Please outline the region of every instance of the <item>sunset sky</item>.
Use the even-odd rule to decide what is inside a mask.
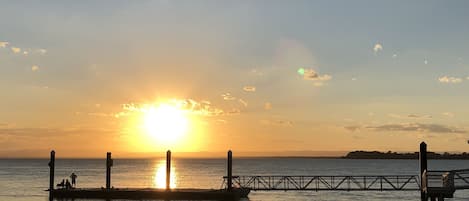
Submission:
[[[54,149],[62,156],[104,156],[106,151],[121,153],[161,152],[170,149],[176,152],[223,152],[229,149],[238,152],[331,151],[371,150],[417,151],[420,141],[426,141],[431,151],[469,151],[469,0],[440,1],[432,0],[409,1],[190,1],[3,1],[0,9],[0,156],[47,156],[49,150]],[[152,122],[164,124],[166,133],[150,134]],[[162,116],[148,117],[162,105],[170,109]],[[174,132],[181,132],[179,136],[166,141]]]

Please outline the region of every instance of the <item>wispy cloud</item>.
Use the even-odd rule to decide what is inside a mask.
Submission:
[[[35,72],[33,71],[38,71],[39,70],[39,66],[35,65],[34,64],[31,68],[32,71]]]
[[[275,120],[261,120],[261,124],[271,126],[276,126],[287,127],[291,127],[293,126],[293,122],[288,120],[281,120],[277,119]]]
[[[313,81],[313,85],[316,86],[322,86],[325,84],[323,83],[332,79],[332,76],[331,76],[327,74],[322,75],[318,74],[315,70],[311,69],[307,69],[301,68],[297,71],[298,73],[298,74],[302,75],[304,80],[309,80]]]
[[[242,99],[238,99],[239,102],[245,107],[247,107],[248,106],[248,102]]]
[[[383,50],[383,48],[382,44],[378,43],[376,43],[373,48],[373,50],[375,53],[379,53],[378,52]]]
[[[438,77],[438,81],[441,83],[454,83],[452,84],[461,83],[463,80],[461,78],[455,77],[444,76],[439,78]]]
[[[410,114],[404,115],[394,114],[392,113],[387,115],[390,117],[400,119],[430,119],[433,117],[430,115],[426,115]]]
[[[11,47],[12,52],[15,53],[20,53],[21,52],[21,48],[13,47]]]
[[[40,48],[42,49],[38,49],[37,52],[43,55],[45,55],[47,52],[47,50],[45,49]]]
[[[322,81],[327,81],[333,78],[329,75],[328,74],[320,75],[315,71],[312,69],[304,69],[304,72],[303,77],[305,80]]]
[[[77,134],[78,135],[86,133],[101,132],[106,132],[106,133],[110,132],[114,132],[114,130],[101,129],[91,128],[55,128],[43,127],[39,128],[35,127],[28,128],[30,127],[16,127],[12,126],[14,127],[0,128],[0,136],[4,135],[7,136],[17,137],[28,136],[37,138],[38,137],[43,137],[43,136],[48,138],[69,135],[73,135]]]
[[[236,97],[233,96],[229,93],[225,93],[221,95],[224,100],[229,100],[227,101],[236,100]]]
[[[244,86],[243,89],[244,91],[249,92],[255,92],[256,91],[256,87],[254,86]]]
[[[172,100],[165,101],[165,103],[182,110],[193,115],[210,116],[234,115],[242,113],[239,108],[234,108],[224,109],[217,107],[213,105],[208,101],[197,101],[190,99],[170,99]],[[132,103],[122,104],[123,111],[119,112],[114,115],[115,117],[119,117],[131,115],[133,113],[141,113],[145,112],[154,107],[158,107],[159,104],[144,104]]]
[[[391,131],[410,132],[414,132],[435,133],[462,133],[460,134],[469,133],[465,130],[448,126],[440,124],[433,124],[413,123],[404,123],[400,124],[387,124],[376,126],[368,126],[365,128],[377,131],[383,131],[387,132]]]
[[[449,112],[446,112],[442,113],[442,115],[447,117],[452,118],[455,116],[454,113]]]
[[[18,54],[22,54],[26,56],[31,54],[35,54],[44,55],[47,53],[47,50],[43,48],[21,48],[14,46],[8,42],[4,41],[0,41],[0,48],[6,48],[7,46],[11,46],[10,49],[13,53]]]
[[[361,128],[361,126],[344,126],[344,130],[345,129],[352,132],[359,131]]]
[[[0,41],[0,47],[3,48],[5,48],[8,44],[9,46],[9,42],[4,41]]]

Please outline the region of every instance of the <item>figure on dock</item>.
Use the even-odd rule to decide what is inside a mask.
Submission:
[[[77,176],[73,171],[71,175],[70,174],[71,182],[72,187],[76,187],[76,180]]]
[[[66,189],[71,189],[72,187],[72,186],[68,179],[66,179],[65,188]]]
[[[65,179],[61,179],[63,180],[58,184],[57,183],[57,187],[64,188],[65,186]]]

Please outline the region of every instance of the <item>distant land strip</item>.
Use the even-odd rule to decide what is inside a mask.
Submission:
[[[388,151],[389,152],[367,151],[352,151],[354,152],[350,152],[342,158],[349,159],[418,159],[419,157],[419,152],[409,153],[400,153]],[[465,152],[458,154],[454,154],[446,152],[442,154],[437,153],[433,152],[427,152],[427,158],[430,159],[441,159],[460,160],[458,159],[464,160],[468,160],[469,158],[469,154]]]

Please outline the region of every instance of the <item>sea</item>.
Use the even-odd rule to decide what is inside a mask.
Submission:
[[[404,174],[418,175],[419,169],[419,160],[370,160],[348,159],[287,158],[233,158],[233,175],[393,175]],[[48,201],[48,193],[44,190],[48,189],[49,177],[48,159],[0,159],[0,201]],[[289,200],[334,201],[357,200],[383,201],[396,200],[420,200],[420,195],[418,191],[339,191],[271,191],[267,192],[257,191],[252,191],[246,201],[282,201]],[[210,159],[172,158],[171,188],[211,188],[216,189],[221,188],[226,169],[226,159]],[[163,188],[165,184],[165,159],[160,157],[155,159],[114,159],[114,165],[112,169],[112,185],[116,188],[132,187],[137,188]],[[77,182],[77,187],[81,188],[92,187],[105,187],[105,159],[56,159],[55,183],[59,183],[62,179],[67,178],[73,172],[78,175]],[[469,161],[461,160],[428,160],[428,166],[430,170],[445,170],[469,168]],[[452,200],[458,201],[469,200],[469,190],[457,190]]]

